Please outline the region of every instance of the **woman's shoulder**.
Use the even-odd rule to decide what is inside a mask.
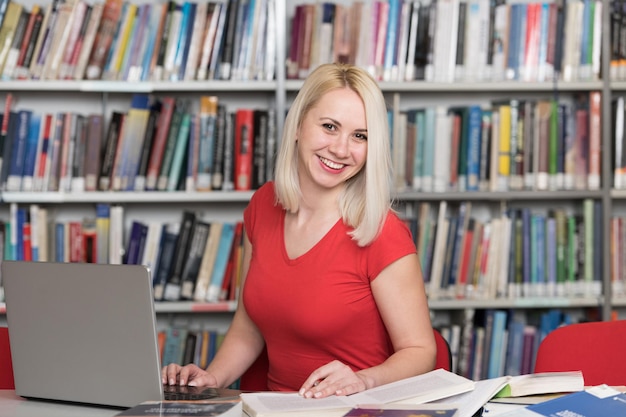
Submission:
[[[275,199],[274,185],[273,181],[268,181],[255,191],[250,201],[264,201],[269,200],[274,201]]]

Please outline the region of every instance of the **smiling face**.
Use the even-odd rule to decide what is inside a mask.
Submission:
[[[332,189],[340,187],[349,179],[361,171],[365,164],[367,153],[367,126],[364,105],[359,95],[349,88],[339,88],[326,93],[308,112],[305,116],[298,131],[298,160],[301,186],[306,182],[317,187]]]

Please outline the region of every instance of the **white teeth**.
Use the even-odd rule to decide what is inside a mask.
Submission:
[[[341,164],[335,163],[325,158],[321,157],[320,156],[320,160],[327,166],[333,169],[340,169],[345,165]]]

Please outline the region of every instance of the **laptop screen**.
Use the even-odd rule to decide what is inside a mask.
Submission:
[[[129,407],[148,400],[162,400],[163,391],[160,379],[160,368],[151,276],[148,268],[138,265],[117,265],[4,261],[1,266],[6,302],[6,312],[14,370],[16,394],[24,397],[104,405],[118,407]]]

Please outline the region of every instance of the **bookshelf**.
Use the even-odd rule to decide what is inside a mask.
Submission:
[[[626,92],[626,84],[604,76],[597,80],[545,82],[525,81],[466,81],[444,82],[436,79],[427,81],[379,81],[392,111],[401,112],[424,106],[465,106],[473,104],[488,106],[493,102],[512,99],[529,100],[549,99],[556,96],[572,103],[575,95],[598,91],[602,93],[600,187],[594,190],[584,189],[578,190],[458,191],[428,192],[401,187],[395,195],[399,211],[410,217],[417,217],[420,203],[431,203],[435,209],[438,203],[445,200],[453,208],[468,200],[481,218],[490,218],[505,208],[536,207],[545,213],[554,206],[566,208],[569,212],[580,212],[584,200],[599,201],[602,215],[601,231],[605,237],[610,235],[610,220],[614,213],[626,213],[626,191],[612,188],[613,134],[611,109],[612,99]],[[276,16],[275,37],[276,42],[275,77],[271,80],[145,81],[92,80],[41,80],[26,82],[18,80],[0,81],[0,101],[11,92],[20,106],[43,112],[58,108],[60,101],[69,111],[98,112],[108,116],[114,110],[127,111],[132,94],[150,94],[160,97],[170,95],[191,100],[197,112],[198,96],[214,93],[231,110],[250,105],[276,110],[277,133],[282,131],[282,117],[301,85],[302,80],[290,78],[284,63],[288,61],[290,40],[294,31],[290,23],[297,6],[306,2],[285,2],[278,0],[269,2]],[[176,221],[184,209],[192,209],[208,220],[235,220],[239,218],[253,191],[169,192],[124,192],[102,191],[86,193],[58,192],[5,192],[0,195],[4,206],[14,203],[24,207],[34,203],[49,208],[60,219],[75,219],[93,211],[93,204],[104,203],[124,206],[126,232],[133,220],[142,218],[164,221]],[[559,297],[537,296],[517,298],[477,299],[432,299],[430,303],[434,323],[461,323],[466,311],[498,309],[502,310],[539,312],[555,308],[573,312],[583,318],[589,310],[596,310],[599,318],[608,320],[616,308],[623,315],[626,297],[612,297],[611,254],[608,249],[601,252],[602,276],[602,292],[596,296]],[[215,321],[224,329],[234,309],[233,303],[158,302],[157,311],[162,323]],[[610,68],[610,8],[606,2],[602,12],[602,69]],[[22,0],[22,4],[30,8],[34,3],[29,0]],[[6,218],[9,208],[2,208],[0,214]],[[336,3],[348,6],[354,2],[343,0]]]

